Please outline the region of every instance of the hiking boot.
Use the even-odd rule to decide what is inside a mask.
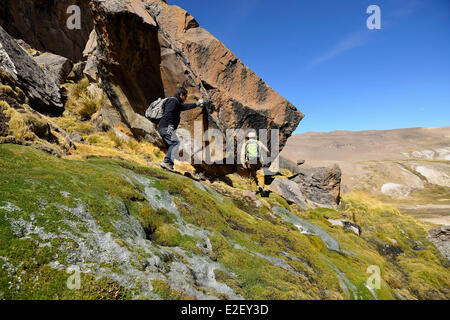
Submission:
[[[173,165],[169,163],[164,162],[160,164],[161,168],[162,168],[169,171],[174,172],[174,167]]]

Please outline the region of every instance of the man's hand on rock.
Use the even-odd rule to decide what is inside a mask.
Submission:
[[[198,106],[203,106],[204,104],[204,100],[203,99],[199,99],[196,104]]]

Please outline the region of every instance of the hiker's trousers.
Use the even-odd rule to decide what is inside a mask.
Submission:
[[[174,165],[174,159],[176,150],[177,151],[179,143],[180,143],[177,137],[173,128],[169,127],[170,128],[158,128],[158,131],[163,140],[168,148],[168,149],[164,162],[169,164]]]

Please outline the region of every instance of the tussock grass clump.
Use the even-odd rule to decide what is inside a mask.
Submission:
[[[68,99],[66,105],[66,109],[72,113],[76,115],[82,120],[89,120],[93,114],[97,112],[102,105],[104,100],[104,98],[102,94],[94,90],[89,90],[89,81],[86,77],[77,83],[68,85]]]
[[[112,148],[116,147],[116,145],[114,141],[113,141],[108,133],[100,132],[98,132],[88,136],[86,139],[87,142],[96,146],[104,147],[108,148]]]
[[[70,87],[69,92],[72,97],[78,98],[86,91],[89,86],[89,81],[87,78],[83,78],[82,80]]]
[[[101,95],[94,97],[93,97],[91,93],[86,93],[81,95],[78,109],[77,110],[78,115],[83,119],[88,119],[96,112],[97,112],[103,103],[103,96]]]
[[[0,101],[0,109],[1,109],[5,110],[10,108],[9,104],[5,101],[1,100],[3,101]]]
[[[148,142],[139,142],[132,138],[128,140],[121,139],[115,132],[113,128],[107,132],[99,132],[91,134],[84,139],[91,144],[90,146],[84,145],[79,145],[77,149],[73,153],[82,157],[95,155],[108,157],[115,156],[119,156],[123,159],[143,165],[148,165],[148,162],[157,162],[163,159],[163,154],[159,148]]]
[[[41,121],[36,117],[33,117],[29,115],[25,115],[18,112],[14,109],[10,107],[8,103],[4,101],[0,101],[0,108],[6,116],[10,118],[8,125],[9,127],[9,133],[19,140],[28,141],[37,139],[36,135],[30,128],[29,123],[33,123],[35,120],[37,124]]]
[[[16,96],[16,94],[12,88],[12,87],[8,85],[4,85],[0,84],[0,93],[1,95],[5,95]]]
[[[63,117],[54,118],[53,121],[70,135],[75,132],[83,136],[87,136],[95,133],[95,130],[92,121],[83,121],[79,120],[76,116],[73,116],[65,114]]]

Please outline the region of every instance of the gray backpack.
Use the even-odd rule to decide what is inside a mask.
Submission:
[[[146,118],[150,120],[159,120],[163,117],[165,106],[166,101],[171,98],[159,98],[159,99],[151,103],[145,114]]]

